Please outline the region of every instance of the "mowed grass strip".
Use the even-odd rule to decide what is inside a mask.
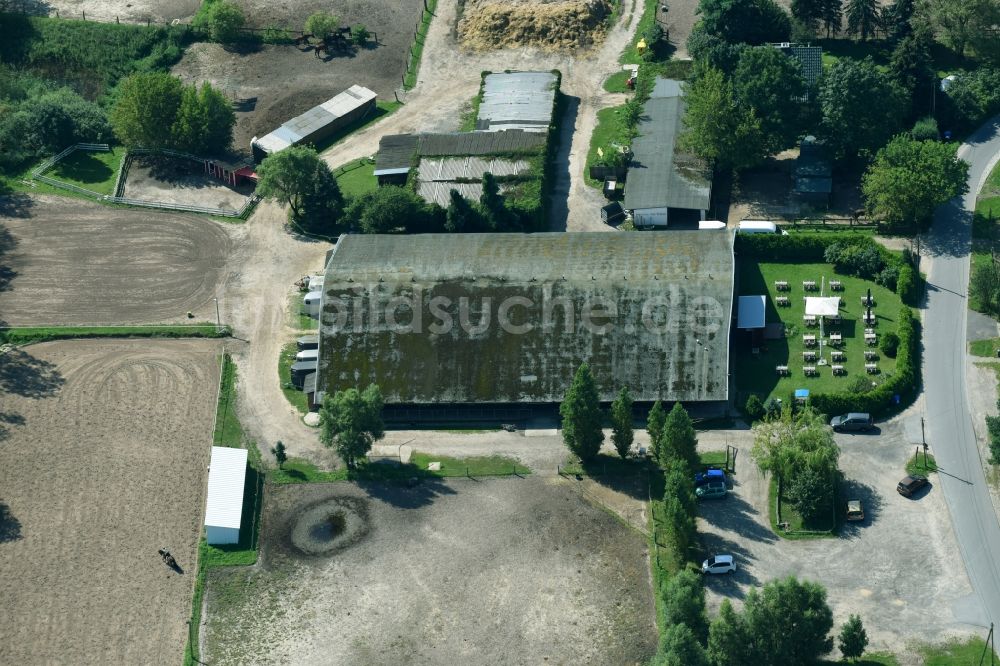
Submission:
[[[125,338],[136,337],[184,338],[193,337],[218,338],[231,336],[232,332],[230,327],[224,326],[220,328],[213,324],[200,323],[191,325],[152,325],[91,327],[87,326],[73,327],[17,327],[0,330],[0,342],[15,344],[24,344],[65,339],[116,337]]]
[[[784,339],[764,340],[758,354],[752,354],[749,339],[740,331],[733,349],[733,360],[741,403],[753,392],[763,400],[771,396],[786,400],[795,389],[806,388],[812,393],[826,393],[846,391],[857,376],[878,383],[884,382],[895,369],[895,359],[887,357],[877,347],[869,347],[865,344],[862,299],[870,288],[876,305],[872,310],[877,319],[876,332],[880,341],[886,333],[896,332],[898,315],[902,304],[894,292],[873,282],[854,277],[837,274],[829,264],[760,263],[743,260],[739,272],[739,295],[766,295],[766,323],[782,322],[786,326]],[[802,336],[810,333],[820,339],[820,327],[805,327],[805,296],[820,296],[820,291],[804,292],[802,281],[815,281],[818,287],[824,279],[827,284],[823,295],[842,297],[840,313],[843,322],[838,325],[824,325],[824,333],[828,338],[830,331],[839,331],[844,338],[841,347],[823,346],[822,357],[828,361],[826,366],[803,362],[803,352],[807,350],[819,351],[820,347],[806,348]],[[831,373],[831,350],[844,350],[846,375],[835,376]],[[864,352],[868,350],[877,351],[879,374],[870,375],[866,373]],[[791,289],[786,292],[776,292],[774,281],[787,281]],[[813,377],[804,376],[803,369],[806,365],[816,366],[819,374]],[[832,279],[841,281],[844,290],[831,292],[828,283]],[[791,376],[778,377],[775,367],[787,364]],[[775,296],[786,296],[791,303],[788,307],[777,307]]]
[[[423,48],[430,28],[430,24],[437,6],[437,0],[426,0],[425,5],[426,8],[422,11],[420,25],[410,52],[410,57],[408,61],[408,67],[403,79],[403,85],[406,90],[412,89],[417,83]]]
[[[461,458],[428,454],[414,451],[411,455],[409,463],[401,464],[395,461],[360,461],[356,469],[350,470],[345,468],[329,471],[320,470],[313,462],[299,458],[289,458],[281,469],[273,470],[269,473],[269,481],[275,484],[324,483],[348,480],[392,481],[423,477],[447,478],[452,477],[522,476],[532,473],[529,468],[506,456],[476,456]],[[430,470],[428,465],[433,462],[440,462],[440,470]]]

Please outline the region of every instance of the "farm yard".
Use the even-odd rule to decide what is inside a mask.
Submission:
[[[380,102],[394,102],[393,92],[401,87],[409,50],[413,43],[414,29],[423,9],[423,0],[378,0],[374,2],[351,2],[334,10],[344,26],[362,24],[378,35],[378,43],[318,58],[311,47],[287,45],[268,45],[246,52],[228,50],[217,44],[199,43],[190,46],[179,63],[172,68],[172,73],[189,83],[209,82],[237,101],[233,145],[235,150],[249,153],[249,142],[255,136],[264,136],[285,122],[321,103],[355,84],[361,85],[376,92]],[[277,4],[251,1],[261,7],[262,14],[248,12],[254,22],[265,22],[264,16],[277,15]],[[305,18],[316,8],[328,9],[318,3],[299,17],[275,22],[300,31]]]
[[[196,321],[215,321],[214,300],[227,276],[225,269],[233,244],[226,227],[205,217],[171,214],[143,209],[111,208],[84,200],[40,195],[13,217],[0,217],[0,229],[5,250],[0,257],[4,287],[0,292],[0,314],[7,325],[29,325],[140,324],[188,321],[186,312],[193,312]]]
[[[835,273],[831,264],[760,263],[745,259],[739,263],[738,295],[766,295],[765,319],[769,324],[781,322],[784,326],[784,338],[763,340],[758,354],[752,353],[749,334],[738,330],[734,343],[733,362],[739,394],[737,401],[741,405],[752,392],[762,400],[770,396],[787,400],[790,393],[799,388],[809,389],[812,394],[845,391],[860,377],[880,383],[890,376],[895,366],[895,359],[887,356],[878,347],[865,344],[862,300],[870,288],[876,305],[871,309],[877,320],[875,328],[878,341],[887,333],[896,331],[896,321],[902,303],[894,292],[871,281]],[[820,326],[807,326],[804,321],[806,296],[820,296],[819,286],[826,280],[824,296],[841,296],[840,324],[824,324],[824,342],[828,344],[830,332],[842,334],[841,346],[805,347],[803,335],[814,335],[820,341]],[[835,362],[844,367],[845,374],[833,376],[831,357],[833,351],[843,351],[845,360]],[[813,351],[827,363],[805,362],[803,353]],[[844,288],[840,291],[830,291],[829,280],[839,280]],[[817,291],[803,291],[803,281],[815,281]],[[815,366],[818,372],[817,376],[804,376],[804,366]],[[866,362],[876,362],[878,374],[867,374]],[[789,291],[777,291],[774,284],[779,281],[787,282]],[[875,351],[878,360],[865,361],[865,351]],[[776,366],[787,366],[789,375],[778,376]],[[776,306],[778,296],[788,298],[788,306]]]
[[[442,664],[471,660],[486,663],[644,663],[655,651],[656,633],[646,539],[588,503],[564,480],[531,476],[524,479],[488,480],[425,480],[414,488],[381,484],[314,484],[269,487],[263,522],[261,568],[211,572],[208,583],[204,660],[212,664],[275,663],[383,664],[408,662]]]
[[[210,341],[85,340],[44,343],[5,353],[0,369],[5,429],[0,474],[0,509],[6,517],[0,537],[0,576],[6,619],[0,627],[0,664],[55,663],[98,664],[121,663],[180,663],[187,637],[197,549],[202,524],[221,346]],[[169,571],[157,553],[158,548],[169,548],[184,574]]]

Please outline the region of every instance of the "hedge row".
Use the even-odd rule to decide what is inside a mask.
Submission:
[[[895,407],[909,402],[918,393],[920,382],[919,324],[909,307],[903,306],[900,310],[897,330],[899,341],[895,370],[891,377],[872,391],[864,393],[851,393],[845,392],[818,394],[811,397],[811,404],[818,410],[827,414],[838,414],[850,412],[865,412],[877,415],[890,411]],[[899,397],[898,404],[895,396]]]

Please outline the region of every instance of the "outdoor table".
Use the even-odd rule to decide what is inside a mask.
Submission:
[[[787,281],[775,281],[775,289],[778,291],[789,291],[790,289],[789,285]]]
[[[818,289],[815,281],[803,281],[802,285],[804,290],[809,291],[815,291]]]
[[[866,363],[865,365],[866,371],[870,374],[876,374],[879,372],[877,364],[873,363]]]
[[[787,365],[776,365],[776,374],[782,376],[786,376],[790,374],[789,370]]]
[[[803,371],[806,376],[814,376],[818,374],[817,370],[815,366],[804,366]]]
[[[836,291],[844,290],[841,281],[831,280],[829,283],[831,290]]]
[[[840,344],[842,341],[842,335],[839,333],[831,333],[829,337],[830,337],[830,344]]]
[[[782,296],[776,297],[776,305],[784,307],[790,306],[790,301],[788,297]]]
[[[816,335],[803,335],[803,344],[806,346],[816,346]]]
[[[847,374],[844,365],[832,365],[832,371],[834,375],[838,375]]]

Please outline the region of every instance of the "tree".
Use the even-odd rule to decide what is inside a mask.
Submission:
[[[685,84],[686,113],[684,121],[685,129],[679,137],[681,147],[722,168],[741,170],[761,162],[767,153],[761,123],[751,109],[739,106],[735,101],[732,85],[720,70],[708,66],[695,68],[697,75],[693,82]]]
[[[878,23],[878,0],[847,0],[846,8],[847,28],[848,35],[860,35],[861,40],[866,40],[875,34]]]
[[[345,220],[358,226],[363,233],[389,233],[404,230],[416,231],[422,226],[427,224],[429,213],[427,206],[423,199],[409,188],[398,186],[383,186],[353,199],[345,211]]]
[[[905,135],[898,135],[881,150],[863,177],[862,188],[867,208],[875,215],[893,224],[928,224],[935,208],[954,197],[967,192],[968,164],[957,157],[953,146],[935,141],[916,141]]]
[[[822,0],[822,7],[821,20],[828,39],[837,34],[840,30],[842,23],[842,0]]]
[[[480,198],[480,204],[483,210],[484,217],[488,225],[490,230],[495,230],[499,227],[502,227],[506,216],[503,199],[500,194],[499,184],[491,173],[485,172],[482,176],[482,192]]]
[[[747,43],[752,45],[788,41],[791,29],[791,22],[788,14],[773,0],[700,0],[697,13],[701,14],[704,27],[709,34],[717,35],[729,43]]]
[[[897,43],[911,33],[913,28],[911,23],[915,10],[915,0],[895,0],[892,5],[887,7],[885,30],[891,43]]]
[[[623,387],[611,405],[612,441],[616,450],[623,459],[627,457],[632,445],[634,438],[632,422],[632,409],[633,401],[627,388]]]
[[[696,525],[694,515],[685,509],[680,499],[673,497],[666,497],[663,505],[665,545],[671,560],[676,568],[681,568],[687,560],[689,551],[694,545],[696,541]]]
[[[321,40],[334,34],[338,29],[340,25],[340,19],[336,16],[332,14],[320,11],[312,14],[306,19],[304,26],[304,32],[313,36]]]
[[[818,96],[822,118],[819,133],[836,159],[846,161],[869,158],[899,130],[908,107],[905,95],[892,80],[889,74],[880,71],[869,57],[862,61],[840,59],[826,70],[820,82]]]
[[[958,53],[963,55],[972,47],[981,57],[996,58],[996,38],[991,29],[997,23],[1000,4],[997,0],[965,0],[960,2],[953,0],[925,0],[924,11],[938,34],[942,35],[945,42]]]
[[[788,499],[802,517],[806,524],[813,524],[824,514],[828,515],[831,509],[833,500],[833,487],[835,480],[826,478],[823,472],[807,466],[799,471],[789,480],[785,494]]]
[[[667,581],[661,592],[662,608],[666,625],[683,624],[689,627],[698,643],[704,644],[708,636],[709,628],[705,603],[705,589],[702,577],[689,569],[683,569]]]
[[[791,14],[794,19],[814,32],[822,19],[824,3],[823,0],[792,0],[791,5]]]
[[[163,72],[132,74],[118,85],[118,93],[110,115],[111,124],[119,140],[128,147],[162,148],[170,146],[172,141],[172,129],[183,94],[183,86],[180,79]]]
[[[751,644],[752,663],[768,666],[783,666],[789,664],[812,664],[833,650],[833,640],[828,635],[833,626],[833,616],[826,600],[826,591],[821,585],[806,581],[801,582],[792,577],[765,584],[761,592],[751,588],[745,599],[743,614]]]
[[[258,177],[257,194],[263,197],[281,200],[289,205],[291,219],[308,231],[328,231],[336,222],[343,203],[342,194],[327,164],[321,159],[313,148],[306,146],[293,146],[266,157],[257,168]]]
[[[602,427],[602,415],[597,387],[588,364],[583,363],[578,369],[563,401],[560,406],[563,439],[570,451],[584,461],[591,460],[597,456],[604,438]]]
[[[889,71],[893,79],[911,100],[911,118],[931,111],[931,101],[936,92],[938,82],[930,52],[930,47],[933,41],[928,32],[920,30],[908,35],[900,40],[891,55]]]
[[[245,17],[241,8],[234,3],[223,0],[214,0],[206,4],[196,15],[193,25],[197,30],[207,32],[212,41],[227,44],[238,41],[245,23]]]
[[[685,624],[669,624],[661,636],[658,654],[653,662],[654,666],[709,666],[705,650],[696,638],[691,629]]]
[[[867,646],[869,641],[860,616],[852,614],[842,628],[838,638],[838,647],[844,658],[855,661],[862,656]]]
[[[353,43],[358,46],[363,46],[367,41],[371,35],[366,26],[362,24],[359,24],[351,28],[351,38]]]
[[[744,409],[747,416],[751,421],[756,421],[762,419],[766,413],[762,402],[757,394],[751,394],[747,400]]]
[[[757,666],[750,658],[750,637],[743,617],[734,610],[729,599],[724,599],[721,605],[718,616],[713,620],[710,626],[707,647],[708,656],[711,663],[717,666]]]
[[[279,440],[271,450],[278,464],[279,469],[283,468],[283,464],[287,461],[286,446]]]
[[[981,309],[989,313],[1000,313],[1000,266],[993,260],[986,262],[977,262],[973,269],[970,284],[970,296],[979,303]]]
[[[732,78],[733,97],[753,110],[754,116],[760,120],[763,149],[766,153],[776,153],[795,145],[803,130],[801,109],[807,90],[798,59],[789,57],[777,49],[767,46],[744,49]]]
[[[451,189],[449,197],[449,205],[446,212],[445,230],[452,232],[463,232],[476,231],[480,225],[479,217],[478,213],[467,200],[457,190]]]
[[[199,91],[195,86],[184,86],[176,117],[171,127],[172,143],[179,150],[202,154],[220,154],[229,148],[236,119],[230,103],[221,93],[205,82]]]
[[[664,425],[666,418],[666,413],[662,406],[661,401],[657,400],[652,407],[648,415],[646,429],[650,439],[650,452],[653,458],[658,461],[660,457],[660,444]]]
[[[384,437],[384,424],[382,418],[383,398],[378,385],[370,385],[361,393],[355,388],[325,394],[320,411],[321,423],[320,441],[327,446],[335,446],[339,455],[350,469],[355,467],[357,460],[367,455],[374,443]]]
[[[788,484],[806,469],[812,469],[831,485],[838,468],[839,449],[822,415],[807,407],[793,415],[784,415],[779,419],[760,422],[754,425],[754,443],[751,450],[751,456],[762,471],[775,474]]]
[[[663,497],[665,501],[671,498],[677,499],[686,513],[693,516],[697,513],[697,502],[693,474],[693,470],[685,464],[674,464],[668,469],[664,479],[664,492]]]
[[[662,466],[668,467],[675,461],[680,461],[690,469],[696,469],[701,463],[696,451],[697,443],[697,437],[691,420],[688,414],[681,404],[677,401],[667,416],[664,424],[662,439],[660,446],[661,457],[660,462]]]

